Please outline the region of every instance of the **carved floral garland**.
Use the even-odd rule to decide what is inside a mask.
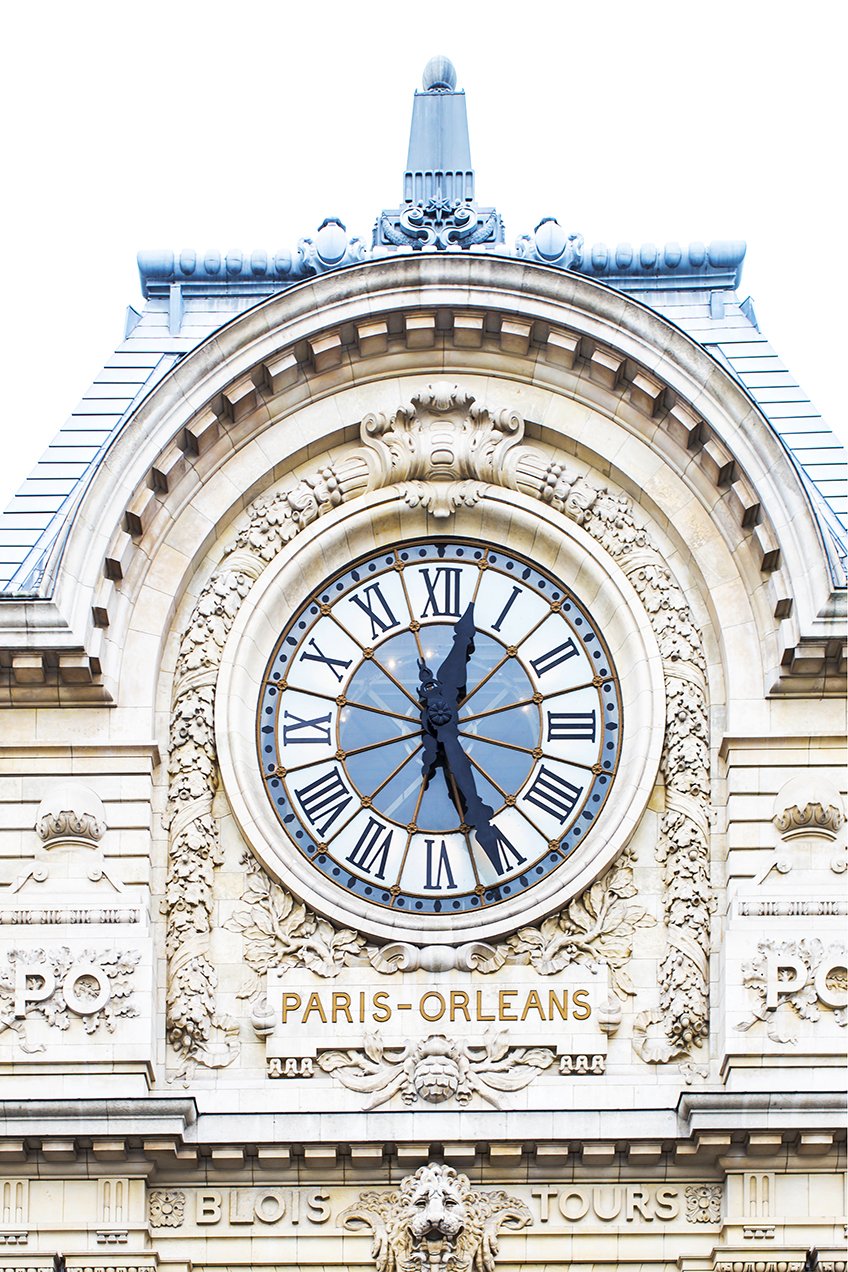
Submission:
[[[217,1011],[217,977],[209,956],[214,868],[221,860],[218,826],[211,805],[219,782],[214,736],[214,698],[222,650],[239,608],[262,570],[288,542],[325,512],[365,492],[397,484],[409,506],[424,504],[442,518],[482,497],[487,483],[515,489],[538,498],[582,526],[614,559],[630,580],[645,607],[662,655],[668,713],[662,764],[668,806],[661,820],[657,857],[663,869],[667,948],[659,966],[659,1007],[637,1016],[634,1043],[643,1061],[663,1062],[688,1053],[708,1032],[708,956],[711,901],[708,872],[708,727],[705,664],[700,638],[681,590],[624,496],[592,483],[546,455],[520,446],[524,423],[515,411],[487,412],[457,387],[438,383],[390,416],[366,415],[360,429],[365,450],[324,467],[287,490],[252,504],[246,524],[199,596],[180,644],[175,673],[169,744],[168,828],[170,832],[170,858],[163,912],[167,915],[168,1038],[180,1057],[185,1080],[197,1064],[220,1068],[235,1059],[237,1024]],[[536,928],[522,929],[498,948],[477,944],[464,947],[467,964],[486,972],[508,961],[531,962],[541,974],[551,974],[573,961],[608,963],[618,993],[633,993],[624,971],[634,929],[651,921],[640,907],[626,904],[634,892],[630,857],[624,856],[580,898]],[[327,976],[364,954],[381,971],[410,966],[410,946],[366,948],[362,938],[318,918],[254,867],[245,899],[249,912],[229,922],[247,937],[246,958],[255,973],[288,958]]]

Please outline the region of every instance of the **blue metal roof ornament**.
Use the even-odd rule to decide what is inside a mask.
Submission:
[[[376,220],[372,243],[374,249],[397,249],[466,250],[472,247],[504,244],[504,231],[502,219],[494,208],[477,208],[474,202],[474,172],[471,162],[465,91],[456,91],[456,71],[450,59],[438,55],[429,60],[423,74],[423,90],[414,95],[407,163],[404,175],[403,207],[383,211]]]

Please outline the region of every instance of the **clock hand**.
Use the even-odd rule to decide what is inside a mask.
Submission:
[[[419,699],[422,708],[421,721],[424,736],[422,766],[425,790],[440,763],[459,798],[461,816],[475,832],[479,844],[498,873],[502,872],[500,848],[505,842],[503,834],[491,823],[495,812],[481,797],[477,789],[473,769],[459,739],[457,704],[465,696],[467,663],[474,649],[475,628],[472,602],[455,625],[452,648],[434,675],[423,659],[419,659]]]

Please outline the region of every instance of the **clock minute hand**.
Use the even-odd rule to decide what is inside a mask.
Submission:
[[[459,796],[460,813],[475,832],[479,844],[498,873],[502,871],[500,848],[505,839],[491,821],[495,811],[480,797],[471,763],[459,739],[457,705],[466,693],[467,665],[474,648],[475,627],[472,602],[455,625],[452,648],[434,676],[422,658],[419,662],[421,717],[424,739],[422,766],[425,784],[429,782],[440,761]]]
[[[474,639],[476,632],[474,620],[474,603],[471,602],[457,622],[454,628],[452,646],[436,674],[436,679],[446,694],[453,690],[456,695],[456,703],[465,696],[467,673],[467,665],[471,655],[474,651]]]

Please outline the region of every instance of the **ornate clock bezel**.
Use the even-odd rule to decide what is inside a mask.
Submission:
[[[656,779],[664,733],[665,695],[660,655],[645,612],[622,572],[585,531],[519,495],[493,490],[473,508],[460,508],[448,527],[437,523],[422,509],[399,506],[394,492],[381,492],[337,511],[302,533],[266,568],[243,603],[224,649],[216,698],[216,734],[223,787],[245,840],[266,869],[306,903],[335,922],[378,939],[402,940],[415,944],[459,944],[471,940],[493,940],[560,907],[588,886],[621,851],[639,822]],[[614,658],[620,682],[624,717],[618,775],[597,823],[580,849],[531,889],[480,912],[421,916],[376,908],[332,883],[292,848],[287,852],[279,823],[268,800],[255,751],[255,718],[262,678],[285,623],[270,616],[291,614],[343,564],[408,539],[432,538],[441,535],[498,544],[533,560],[573,591],[592,613]]]

